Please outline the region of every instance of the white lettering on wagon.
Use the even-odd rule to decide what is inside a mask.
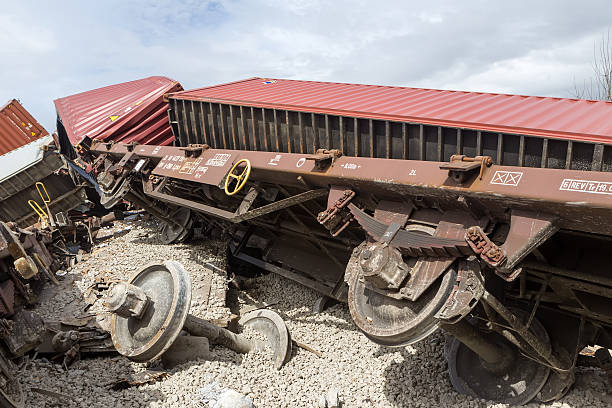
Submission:
[[[198,167],[202,160],[201,158],[197,158],[199,159],[189,161],[185,161],[185,162],[179,171],[179,174],[185,174],[190,175],[194,173],[194,172]]]
[[[504,185],[509,186],[518,186],[519,182],[520,182],[524,172],[499,171],[496,171],[493,176],[492,181],[491,179],[490,184]]]
[[[296,167],[300,168],[301,167],[305,164],[306,160],[306,158],[302,157],[304,158],[300,158],[296,163]]]
[[[280,161],[282,156],[279,154],[276,155],[271,159],[270,160],[268,163],[268,165],[277,166],[279,162]]]
[[[229,159],[231,155],[231,154],[216,153],[215,156],[207,160],[208,161],[204,164],[207,166],[219,167],[224,166]]]
[[[343,164],[339,167],[342,167],[347,170],[353,170],[357,169],[361,167],[362,166],[354,163],[346,163],[344,164]]]
[[[582,192],[584,193],[599,194],[612,195],[612,182],[592,181],[584,180],[568,179],[564,179],[561,183],[559,190],[564,191]]]
[[[203,176],[202,175],[206,173],[209,167],[201,166],[197,168],[196,173],[194,177],[197,179],[199,179]]]

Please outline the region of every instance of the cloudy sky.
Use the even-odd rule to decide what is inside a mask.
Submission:
[[[3,1],[0,14],[0,103],[16,96],[51,131],[55,126],[53,99],[97,87],[153,75],[164,75],[180,81],[186,89],[256,76],[511,93],[568,97],[573,95],[573,84],[592,76],[593,46],[612,25],[612,4],[611,0],[469,1],[384,1],[304,0],[212,1],[198,0],[36,1]]]

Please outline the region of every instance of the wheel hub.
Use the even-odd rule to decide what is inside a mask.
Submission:
[[[482,337],[486,335],[489,341],[499,347],[502,351],[500,358],[501,363],[492,365],[483,360],[478,354],[469,348],[455,337],[448,340],[445,349],[445,355],[448,365],[451,382],[456,390],[461,393],[484,399],[512,405],[523,405],[535,398],[547,382],[551,371],[549,367],[542,365],[533,358],[526,356],[510,343],[499,333],[481,333]],[[548,334],[540,322],[534,318],[531,324],[531,329],[535,335],[544,341],[549,341]],[[516,314],[524,320],[526,313],[520,310],[515,310]],[[510,359],[506,354],[508,349],[513,350]]]
[[[191,210],[185,207],[180,207],[167,217],[176,222],[173,223],[164,222],[160,234],[160,241],[164,244],[169,244],[186,240],[193,222],[191,215]]]
[[[365,243],[356,248],[348,264],[345,279],[349,285],[348,302],[350,313],[355,323],[364,334],[374,342],[388,346],[400,346],[414,343],[430,335],[438,328],[440,323],[435,314],[441,309],[451,292],[456,279],[456,270],[452,267],[447,270],[442,277],[435,282],[415,301],[411,301],[383,290],[372,283],[372,273],[366,278],[362,265],[364,261],[362,253],[366,247]],[[383,252],[381,256],[381,262],[375,261],[386,266],[393,263],[393,255],[385,257]],[[389,282],[386,278],[373,280],[383,286]],[[365,265],[373,265],[369,261],[369,257],[366,253]],[[386,275],[390,277],[394,275],[390,273]]]
[[[114,345],[118,352],[135,361],[142,362],[153,360],[165,352],[172,344],[183,328],[190,307],[191,297],[191,281],[189,275],[179,263],[174,261],[166,261],[162,264],[156,264],[148,266],[135,274],[129,281],[128,288],[137,287],[133,294],[128,293],[125,297],[122,292],[116,294],[117,301],[113,302],[115,296],[110,299],[111,306],[126,312],[119,314],[113,313],[111,324],[111,334]],[[145,294],[148,306],[143,305],[141,292]]]

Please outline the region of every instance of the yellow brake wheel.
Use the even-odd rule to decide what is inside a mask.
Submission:
[[[233,165],[228,174],[225,181],[224,190],[227,195],[233,195],[239,192],[243,188],[247,181],[249,177],[251,169],[251,165],[249,159],[241,159]],[[236,179],[236,184],[232,187],[230,187],[230,183],[232,179]],[[245,165],[243,169],[237,173],[234,172],[243,164]]]

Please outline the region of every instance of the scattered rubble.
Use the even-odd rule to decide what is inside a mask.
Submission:
[[[129,376],[110,383],[105,386],[112,390],[117,391],[131,387],[136,386],[141,386],[147,384],[152,384],[163,379],[168,377],[169,375],[168,371],[157,370],[145,370],[147,371],[142,371]]]
[[[319,400],[319,408],[339,408],[341,405],[338,390],[334,388],[330,388],[326,395],[322,395]]]
[[[211,408],[253,408],[253,403],[250,398],[243,395],[232,389],[221,387],[217,382],[213,382],[206,385],[199,390],[202,403],[204,407]]]
[[[468,407],[481,406],[504,407],[457,394],[448,381],[446,363],[442,357],[443,335],[437,334],[413,346],[396,349],[375,345],[356,330],[345,304],[335,304],[318,314],[312,314],[310,307],[318,297],[316,293],[282,277],[271,274],[256,278],[238,297],[236,309],[243,316],[263,305],[279,314],[286,324],[296,344],[306,345],[320,354],[314,353],[301,346],[292,349],[287,363],[278,371],[271,365],[269,351],[239,354],[224,347],[211,345],[206,356],[195,361],[180,362],[152,382],[137,383],[119,390],[108,389],[120,379],[134,381],[156,367],[150,363],[136,363],[115,354],[102,354],[94,358],[84,357],[66,368],[39,355],[20,368],[20,377],[26,397],[26,408],[50,406],[55,402],[60,406],[93,408],[115,406],[146,407],[204,407],[199,390],[212,382],[250,398],[254,407],[317,407],[321,396],[326,396],[333,387],[341,393],[342,407],[428,407],[433,405]],[[159,245],[155,233],[158,223],[140,218],[134,221],[116,222],[114,226],[101,228],[106,235],[132,226],[126,234],[115,236],[105,241],[106,247],[94,246],[92,254],[84,254],[83,261],[67,269],[59,287],[49,286],[40,295],[40,303],[35,310],[46,321],[88,324],[102,302],[95,301],[93,307],[84,301],[84,296],[93,284],[103,288],[110,282],[126,280],[147,263],[158,263],[166,259],[179,259],[192,276],[193,296],[190,312],[203,319],[229,322],[232,314],[226,305],[227,277],[222,273],[227,267],[222,242],[196,242],[190,245]],[[578,373],[576,386],[562,401],[541,406],[570,408],[583,406],[608,407],[607,377],[599,371],[583,369]],[[40,389],[69,397],[64,399],[42,394],[30,388]],[[207,262],[215,265],[219,270],[204,266]],[[249,328],[245,328],[244,335],[253,334]]]

